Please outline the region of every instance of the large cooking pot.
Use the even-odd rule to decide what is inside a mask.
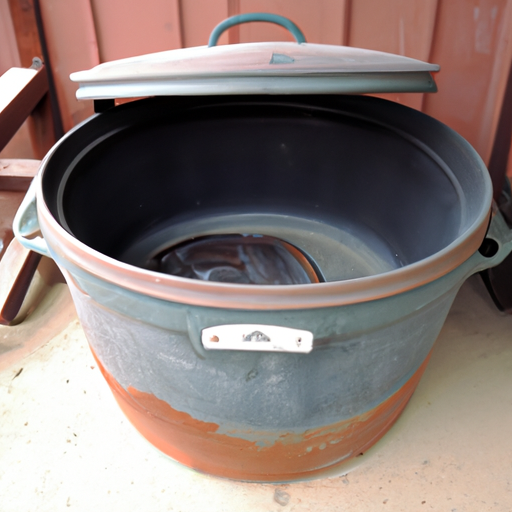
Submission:
[[[512,235],[499,214],[491,211],[492,187],[486,168],[472,147],[454,131],[422,113],[382,99],[333,93],[399,90],[433,90],[432,66],[400,57],[347,48],[291,43],[264,43],[181,50],[106,64],[73,77],[80,82],[79,97],[100,99],[99,108],[118,96],[158,96],[105,109],[68,133],[50,150],[15,220],[15,235],[27,247],[54,259],[65,275],[92,350],[121,408],[139,431],[158,448],[188,466],[217,475],[253,481],[281,481],[314,476],[367,450],[389,429],[413,393],[457,291],[467,276],[499,263],[512,249]],[[185,242],[219,235],[269,237],[297,250],[317,271],[319,283],[265,285],[207,281],[163,273],[154,262]]]

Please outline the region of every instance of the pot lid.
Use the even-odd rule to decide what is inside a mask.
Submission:
[[[350,47],[307,43],[297,26],[283,17],[260,13],[230,17],[216,27],[212,33],[209,45],[161,52],[104,63],[89,70],[73,73],[70,80],[79,83],[77,99],[108,99],[163,95],[309,94],[352,94],[398,92],[436,92],[437,88],[431,73],[439,71],[439,66],[393,54]],[[218,38],[222,32],[231,26],[250,21],[268,21],[282,25],[289,29],[298,42],[272,42],[250,43],[216,46]]]

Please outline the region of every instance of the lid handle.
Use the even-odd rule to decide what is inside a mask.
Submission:
[[[209,38],[208,47],[212,47],[217,45],[220,35],[226,30],[233,26],[240,24],[251,22],[268,22],[280,25],[289,30],[299,44],[307,42],[306,41],[305,37],[297,25],[290,20],[282,16],[268,13],[248,13],[230,17],[223,21],[214,28]]]

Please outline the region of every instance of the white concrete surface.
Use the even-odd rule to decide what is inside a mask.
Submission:
[[[120,412],[89,351],[78,321],[73,319],[61,332],[30,355],[25,354],[0,372],[0,512],[79,511],[95,512],[112,511],[194,511],[223,512],[383,511],[510,512],[512,508],[512,316],[504,316],[495,309],[478,278],[473,276],[462,288],[443,329],[426,372],[404,413],[392,429],[378,445],[357,460],[358,466],[344,476],[280,485],[252,484],[223,480],[196,473],[163,456],[139,435]]]

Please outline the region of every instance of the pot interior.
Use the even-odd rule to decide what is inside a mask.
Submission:
[[[437,149],[438,145],[452,159],[447,135],[432,133],[442,125],[413,110],[370,97],[246,97],[242,98],[151,98],[116,107],[95,117],[61,141],[47,164],[43,178],[43,193],[48,207],[59,223],[81,242],[114,259],[151,269],[157,257],[193,238],[216,235],[252,235],[274,237],[299,249],[328,282],[379,274],[429,257],[456,240],[481,213],[478,201],[477,164],[467,165],[454,154],[452,166]],[[422,130],[421,123],[433,123],[435,130]],[[418,138],[425,131],[426,142]]]

